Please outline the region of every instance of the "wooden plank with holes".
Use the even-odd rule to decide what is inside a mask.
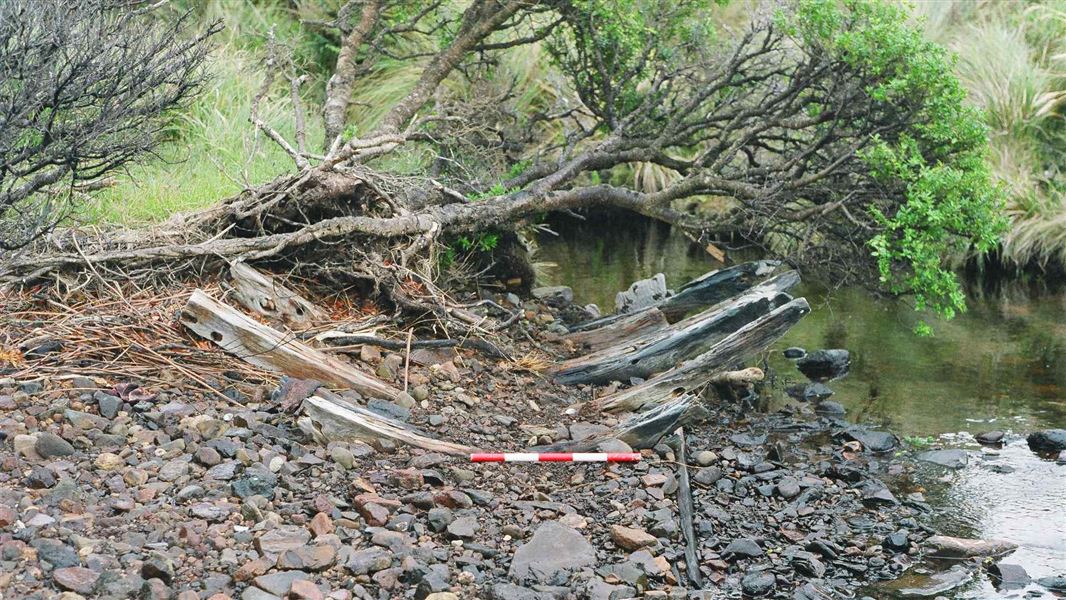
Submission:
[[[302,379],[315,379],[334,386],[352,389],[367,396],[393,400],[402,392],[377,378],[362,372],[340,358],[328,355],[249,317],[237,310],[212,298],[201,290],[194,290],[180,316],[181,323],[198,335],[215,343],[225,351],[251,364]]]

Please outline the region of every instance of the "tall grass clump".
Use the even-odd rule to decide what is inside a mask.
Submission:
[[[1011,226],[1002,238],[1000,257],[1008,263],[1018,266],[1034,265],[1045,266],[1052,261],[1066,264],[1066,91],[1066,2],[1058,0],[1040,3],[947,0],[917,3],[917,9],[925,18],[927,35],[952,49],[958,56],[957,73],[967,90],[971,102],[984,111],[991,134],[990,161],[995,172],[1009,192],[1006,210]]]
[[[173,214],[203,208],[242,190],[245,186],[264,182],[292,168],[292,161],[279,147],[255,131],[249,121],[252,101],[263,81],[262,63],[266,55],[267,35],[271,30],[280,47],[297,61],[312,64],[331,50],[324,44],[310,47],[296,15],[278,3],[253,3],[218,0],[205,4],[189,3],[203,23],[221,20],[226,28],[217,38],[207,67],[212,77],[188,110],[173,116],[165,142],[151,159],[131,167],[117,178],[116,185],[97,194],[81,208],[76,220],[141,225],[162,220]],[[288,82],[278,77],[279,90],[260,106],[260,118],[291,139],[294,132],[291,100],[280,88],[288,89]],[[310,117],[307,124],[308,144],[321,145],[322,133],[320,123]],[[309,98],[321,93],[322,83],[314,79],[304,88]],[[172,10],[186,10],[178,3]]]

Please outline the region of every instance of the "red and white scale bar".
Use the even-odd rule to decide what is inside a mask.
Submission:
[[[631,462],[639,462],[641,458],[641,453],[475,453],[470,455],[470,462]]]

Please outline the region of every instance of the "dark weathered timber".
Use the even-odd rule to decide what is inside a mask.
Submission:
[[[651,448],[658,444],[662,437],[682,424],[695,424],[707,418],[707,412],[697,397],[690,394],[686,394],[654,407],[649,410],[631,415],[604,434],[580,440],[559,442],[554,444],[532,448],[529,451],[544,452],[583,452],[596,450],[599,445],[610,440],[620,440],[634,449]]]
[[[682,286],[675,295],[668,298],[658,307],[671,323],[681,319],[688,313],[722,301],[746,290],[771,273],[780,265],[780,261],[754,261],[706,274]]]
[[[634,338],[667,327],[668,323],[664,315],[657,308],[652,308],[629,315],[597,328],[570,333],[563,338],[565,342],[569,342],[578,347],[586,347],[595,349],[608,347],[623,340]]]
[[[804,298],[797,298],[746,325],[698,356],[645,382],[596,401],[596,407],[608,412],[630,412],[639,410],[643,407],[657,405],[682,394],[696,391],[738,361],[762,351],[779,338],[804,316],[810,312],[810,307]]]
[[[699,589],[703,586],[698,553],[698,541],[693,524],[693,500],[688,469],[686,447],[683,428],[679,428],[675,431],[676,439],[674,443],[676,451],[676,457],[679,466],[677,479],[678,481],[677,500],[683,536],[686,542],[685,553],[686,575],[694,588]]]
[[[779,266],[780,261],[755,261],[707,273],[681,287],[676,294],[647,309],[658,308],[669,322],[676,322],[692,311],[716,304],[748,289]],[[626,318],[630,314],[640,314],[637,312],[613,314],[573,326],[571,332],[588,331],[606,326]]]
[[[404,423],[388,418],[357,405],[343,397],[320,387],[314,395],[304,400],[302,406],[304,412],[318,428],[321,434],[327,441],[358,440],[377,446],[380,440],[388,439],[432,451],[461,456],[476,452],[476,448],[435,439],[424,433]]]
[[[645,379],[652,375],[672,368],[683,361],[701,354],[726,337],[751,322],[793,299],[784,291],[799,283],[799,275],[794,271],[788,271],[768,280],[737,297],[720,303],[702,313],[679,322],[673,326],[646,334],[639,339],[625,340],[613,347],[565,362],[554,371],[555,382],[571,385],[586,383],[605,383],[613,380],[627,381],[633,378]]]

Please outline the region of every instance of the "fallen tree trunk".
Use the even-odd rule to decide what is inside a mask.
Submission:
[[[376,446],[381,439],[388,439],[436,452],[462,456],[477,452],[476,448],[450,442],[438,440],[404,423],[388,418],[357,405],[338,395],[320,388],[315,395],[303,400],[302,409],[318,428],[321,434],[329,441],[347,441],[356,440],[366,442]]]
[[[325,311],[280,283],[275,278],[239,261],[230,267],[230,280],[233,290],[233,297],[246,308],[276,322],[280,322],[293,327],[302,328],[327,318]]]
[[[381,381],[360,371],[347,362],[314,349],[272,328],[257,322],[238,311],[213,299],[201,290],[194,290],[179,319],[183,324],[198,335],[213,342],[226,351],[254,365],[303,379],[314,379],[340,387],[349,388],[369,396],[393,400],[402,392]]]
[[[658,309],[669,322],[676,322],[692,311],[719,303],[748,289],[779,266],[779,261],[754,261],[710,272],[686,284],[676,293],[643,310]],[[572,332],[588,331],[607,326],[627,318],[628,314],[640,313],[618,313],[580,324],[572,328]]]
[[[673,367],[683,361],[700,354],[745,325],[763,316],[793,299],[784,291],[799,283],[799,275],[794,270],[781,274],[753,288],[743,295],[721,303],[674,326],[651,332],[635,340],[624,340],[619,345],[565,362],[554,371],[554,380],[564,384],[605,383],[613,380],[626,381],[632,378],[645,378]]]
[[[607,412],[630,412],[639,410],[646,406],[660,404],[683,393],[693,393],[738,361],[762,351],[783,335],[811,310],[805,299],[799,298],[791,301],[741,328],[718,343],[702,354],[643,383],[595,401],[595,407]]]

